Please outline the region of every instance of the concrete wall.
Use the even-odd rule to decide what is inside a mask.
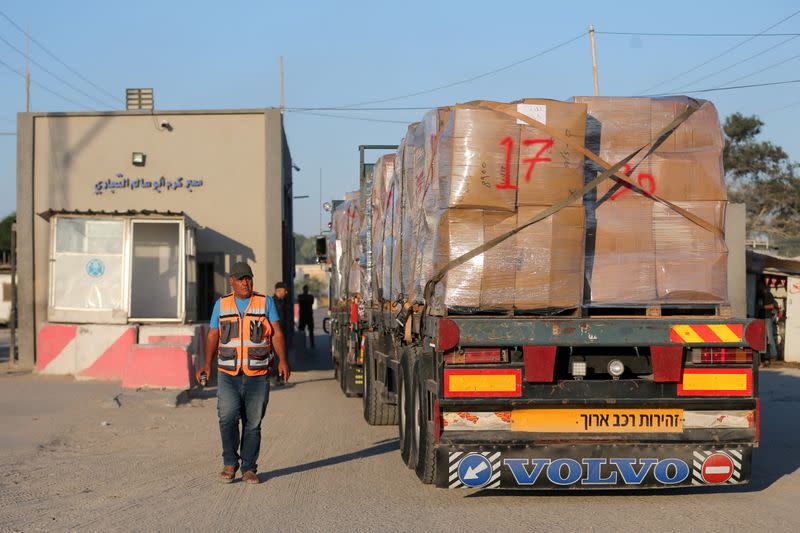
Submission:
[[[746,250],[745,246],[746,226],[746,217],[745,204],[731,204],[727,205],[725,227],[726,243],[729,251],[728,258],[728,297],[733,317],[742,318],[747,316]]]
[[[265,110],[149,113],[131,112],[88,114],[46,114],[24,113],[18,114],[18,206],[20,353],[24,366],[32,366],[36,332],[46,319],[50,242],[50,224],[36,214],[49,210],[140,210],[183,211],[199,224],[197,235],[198,259],[213,258],[215,265],[215,292],[226,292],[225,274],[233,262],[246,259],[254,269],[256,289],[270,293],[274,283],[283,278],[282,233],[286,188],[287,149],[279,110]],[[159,180],[162,176],[170,183],[179,178],[203,181],[202,187],[167,189],[121,188],[110,191],[97,184],[109,180],[132,179]],[[132,152],[146,153],[146,166],[133,166]],[[167,120],[171,129],[159,126]]]

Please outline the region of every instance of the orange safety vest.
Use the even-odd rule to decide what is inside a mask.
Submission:
[[[241,369],[247,376],[259,376],[267,373],[273,357],[272,350],[273,329],[267,317],[267,297],[258,293],[253,293],[247,308],[241,317],[233,293],[220,298],[220,314],[219,318],[220,334],[218,350],[218,369],[231,375],[237,375]]]

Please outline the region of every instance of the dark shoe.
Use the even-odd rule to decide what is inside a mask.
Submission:
[[[251,471],[248,471],[243,473],[242,479],[245,483],[252,484],[259,484],[260,480],[255,472]]]
[[[223,482],[227,483],[231,483],[234,479],[237,468],[236,466],[225,466],[220,474],[220,478]]]

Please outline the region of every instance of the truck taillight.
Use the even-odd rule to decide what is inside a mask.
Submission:
[[[445,354],[444,359],[445,364],[470,364],[493,363],[500,363],[508,361],[508,352],[499,348],[465,348],[462,350]]]
[[[694,364],[749,364],[753,362],[753,350],[745,348],[696,348],[691,351],[690,361]]]

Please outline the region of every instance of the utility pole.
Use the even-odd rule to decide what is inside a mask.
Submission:
[[[599,97],[599,90],[598,71],[596,54],[595,37],[595,31],[594,26],[590,24],[588,30],[590,41],[592,60],[593,75],[594,87],[594,95]]]
[[[319,177],[319,200],[320,204],[318,205],[319,213],[319,220],[320,234],[324,232],[322,225],[322,208],[321,210],[322,202],[322,168],[320,168]]]
[[[28,26],[28,30],[26,32],[26,49],[25,58],[26,62],[25,65],[25,84],[26,102],[26,106],[25,111],[30,113],[30,73],[29,62],[30,36],[29,38],[30,31]]]
[[[16,278],[16,222],[11,224],[11,308],[9,320],[9,330],[10,336],[8,366],[10,370],[16,367],[16,325],[17,303]]]
[[[285,107],[284,82],[284,71],[283,56],[279,56],[280,74],[280,108],[282,114]]]

